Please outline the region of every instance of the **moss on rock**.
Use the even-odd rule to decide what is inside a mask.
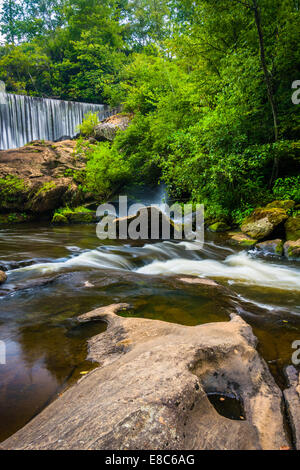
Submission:
[[[300,239],[296,241],[289,241],[284,244],[284,252],[285,256],[289,259],[298,260],[300,259]]]
[[[276,240],[270,240],[260,243],[257,244],[256,247],[258,250],[264,253],[273,255],[282,256],[283,254],[283,248],[284,244],[283,240],[279,239],[274,239]]]
[[[279,201],[274,201],[266,206],[267,209],[275,208],[279,208],[283,209],[287,211],[293,209],[295,205],[295,202],[292,200],[283,200]]]
[[[276,227],[285,221],[288,217],[287,213],[284,209],[278,208],[258,208],[246,219],[244,221],[241,227],[242,232],[253,238],[260,240],[265,238],[269,236],[273,232]]]
[[[53,224],[80,224],[91,223],[96,221],[96,216],[95,212],[88,209],[83,206],[79,206],[81,207],[73,208],[66,207],[57,210],[54,215],[52,221]]]
[[[247,248],[251,248],[255,246],[257,244],[258,240],[252,238],[241,232],[229,232],[228,234],[229,238],[229,242],[232,244]]]
[[[208,227],[209,231],[214,232],[224,232],[230,230],[230,227],[224,222],[216,222]]]
[[[285,224],[286,236],[287,241],[296,241],[300,239],[300,217],[299,215],[295,217],[290,217],[286,222]]]

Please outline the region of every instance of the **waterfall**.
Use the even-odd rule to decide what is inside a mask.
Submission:
[[[100,120],[110,115],[114,114],[115,110],[110,110],[107,106],[96,104],[90,104],[32,97],[5,93],[0,91],[0,149],[3,150],[21,147],[30,142],[36,140],[46,140],[55,141],[65,137],[73,137],[77,134],[76,127],[81,124],[85,114],[89,112],[98,113]]]

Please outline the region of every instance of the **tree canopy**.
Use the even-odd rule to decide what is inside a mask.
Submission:
[[[206,202],[213,215],[243,214],[253,207],[277,195],[287,197],[292,191],[296,200],[300,194],[291,189],[299,187],[300,133],[300,108],[292,102],[292,83],[300,78],[300,2],[296,0],[121,0],[31,0],[14,1],[5,0],[1,21],[1,30],[7,42],[0,50],[0,79],[5,81],[9,92],[74,100],[124,105],[124,110],[135,114],[133,122],[125,133],[118,135],[110,150],[112,155],[123,158],[131,168],[132,180],[139,181],[163,179],[167,183],[169,192],[176,199]],[[107,162],[108,146],[96,155],[104,154]]]

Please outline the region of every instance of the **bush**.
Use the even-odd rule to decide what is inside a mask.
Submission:
[[[96,113],[88,112],[84,117],[82,124],[79,125],[76,130],[83,136],[88,137],[92,135],[93,133],[94,127],[99,123],[98,114]]]
[[[130,167],[129,163],[125,161],[121,154],[109,143],[105,142],[106,143],[100,143],[95,147],[88,160],[86,170],[86,177],[85,190],[90,192],[104,200],[108,200],[112,195],[130,181]]]
[[[300,202],[300,175],[283,178],[280,178],[276,180],[273,188],[273,192],[274,196],[278,199],[285,200],[290,199],[296,202]]]

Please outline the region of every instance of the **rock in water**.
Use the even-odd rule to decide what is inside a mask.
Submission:
[[[300,239],[296,241],[289,241],[284,244],[284,253],[287,258],[295,260],[296,259],[300,259]]]
[[[277,227],[286,220],[287,220],[288,216],[285,210],[281,208],[258,208],[246,219],[244,221],[241,227],[242,232],[255,239],[260,240],[265,238],[272,234],[276,227]]]
[[[270,240],[257,244],[256,247],[258,250],[266,254],[281,256],[283,255],[283,248],[284,244],[283,240],[279,239],[275,239],[277,240]]]
[[[255,246],[258,240],[253,239],[247,235],[241,232],[229,232],[228,235],[230,244],[237,245],[246,248],[251,248]]]
[[[284,391],[284,396],[287,406],[287,410],[290,424],[291,424],[295,444],[297,450],[300,450],[300,373],[292,366],[286,367],[286,375],[288,383],[289,388]]]
[[[230,230],[231,227],[227,224],[224,222],[216,222],[208,227],[209,231],[214,232],[225,232],[229,230]]]
[[[278,449],[289,446],[284,429],[284,423],[281,409],[282,395],[266,365],[255,350],[256,340],[250,327],[238,316],[234,316],[229,322],[208,324],[191,327],[148,319],[121,317],[116,315],[117,311],[128,308],[124,303],[97,309],[79,317],[80,321],[103,320],[109,324],[106,332],[96,336],[89,341],[89,359],[99,362],[101,366],[86,375],[16,434],[2,443],[2,449],[150,449],[154,450],[237,449]],[[235,420],[222,417],[207,397],[212,393],[239,398],[243,405],[243,420]]]
[[[125,217],[115,219],[113,222],[117,238],[124,236],[124,238],[133,238],[133,233],[137,235],[138,234],[140,239],[146,240],[153,239],[177,239],[181,240],[186,234],[184,232],[184,224],[177,224],[160,210],[157,206],[148,206],[138,210],[136,214]]]
[[[7,279],[7,275],[1,270],[0,271],[0,285],[4,283]]]
[[[286,221],[285,225],[286,235],[286,239],[289,241],[296,241],[300,239],[300,216],[295,216],[297,217],[291,217]]]
[[[94,129],[94,138],[99,141],[107,140],[109,141],[113,141],[118,131],[125,131],[129,125],[133,115],[125,114],[116,114],[104,120],[97,125]]]

